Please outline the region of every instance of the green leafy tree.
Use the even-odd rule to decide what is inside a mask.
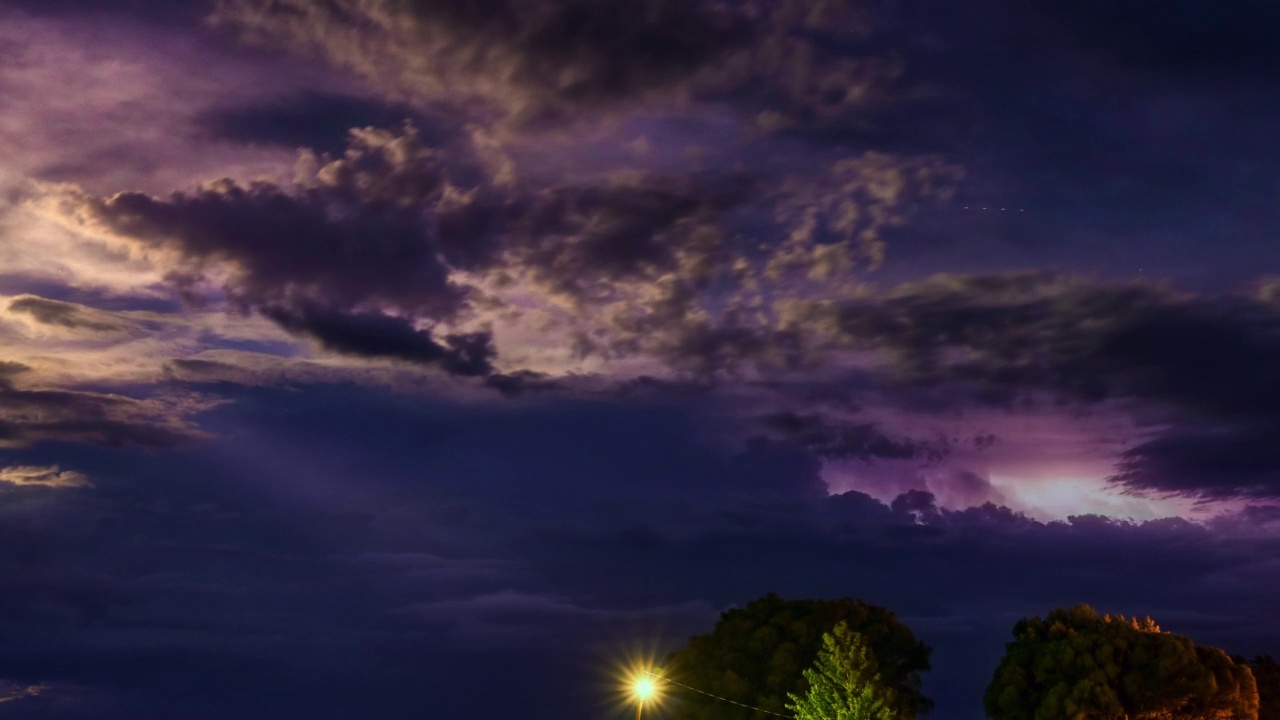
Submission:
[[[855,600],[786,600],[771,594],[723,614],[710,634],[697,636],[670,657],[666,669],[672,679],[730,700],[785,715],[789,695],[805,696],[809,688],[803,672],[812,666],[823,647],[823,636],[842,622],[865,640],[885,686],[891,689],[902,718],[924,714],[933,704],[920,692],[921,674],[929,669],[929,647],[918,641],[911,631],[887,609]],[[693,693],[682,693],[672,711],[672,720],[760,720],[763,716],[754,711]]]
[[[803,672],[809,691],[803,696],[789,694],[791,702],[785,707],[792,712],[797,720],[896,720],[901,717],[901,711],[896,704],[893,690],[885,686],[878,672],[876,659],[862,636],[849,630],[847,623],[841,622],[821,639],[823,644],[813,667]]]
[[[1258,694],[1250,670],[1215,648],[1199,647],[1186,637],[1164,632],[1151,620],[1101,615],[1085,604],[1057,610],[1042,618],[1023,619],[1015,625],[1014,636],[985,693],[984,704],[989,718],[999,720],[1257,720]]]
[[[1269,655],[1255,657],[1248,663],[1255,678],[1259,699],[1258,720],[1280,720],[1280,665]]]

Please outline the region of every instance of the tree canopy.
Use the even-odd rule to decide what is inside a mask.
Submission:
[[[913,633],[888,610],[853,599],[827,600],[785,600],[772,594],[748,603],[745,607],[724,612],[711,633],[693,637],[687,645],[670,656],[667,672],[672,678],[695,688],[738,702],[786,715],[788,695],[804,696],[810,688],[803,672],[814,664],[823,645],[822,637],[842,622],[865,641],[885,686],[892,690],[902,718],[925,713],[933,704],[920,692],[921,674],[929,669],[929,647],[916,639]],[[673,720],[760,720],[762,716],[751,710],[687,692],[673,708]]]
[[[1258,696],[1252,673],[1246,665],[1237,663],[1217,648],[1196,646],[1189,638],[1162,631],[1150,618],[1141,619],[1099,614],[1086,604],[1051,612],[1044,618],[1021,619],[1014,627],[1014,641],[1009,644],[984,697],[985,712],[994,720],[1257,720]]]
[[[823,635],[823,645],[813,666],[802,674],[810,687],[805,695],[788,694],[791,701],[786,707],[794,713],[796,720],[897,720],[903,716],[895,701],[895,692],[883,684],[874,655],[861,635],[850,631],[846,622],[839,622],[832,632]]]
[[[1256,682],[1259,699],[1258,720],[1280,720],[1280,665],[1269,655],[1255,657],[1248,663],[1253,673]]]

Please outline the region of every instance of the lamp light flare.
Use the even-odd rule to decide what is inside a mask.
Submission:
[[[633,693],[640,702],[648,701],[655,693],[655,686],[653,681],[647,677],[641,677],[636,679],[633,685]]]

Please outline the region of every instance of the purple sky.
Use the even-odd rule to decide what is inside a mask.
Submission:
[[[166,3],[0,0],[0,479],[0,718],[441,717],[603,718],[609,706],[607,667],[641,648],[663,653],[712,626],[720,611],[771,591],[794,597],[859,597],[893,609],[935,652],[926,687],[938,720],[979,718],[981,694],[1016,619],[1074,602],[1157,619],[1164,627],[1248,656],[1280,649],[1280,254],[1276,249],[1280,49],[1272,4],[1170,2],[1156,15],[1137,2],[1021,3],[993,0],[926,8],[876,0],[233,0]]]

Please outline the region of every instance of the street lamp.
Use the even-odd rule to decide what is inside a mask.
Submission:
[[[637,711],[636,718],[640,720],[642,708],[645,702],[653,698],[656,693],[656,687],[652,679],[645,674],[642,674],[634,680],[632,687],[632,692],[636,699],[636,707]]]

